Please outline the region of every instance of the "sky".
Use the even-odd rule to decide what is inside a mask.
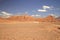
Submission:
[[[7,15],[11,14],[15,15],[16,14],[21,14],[26,13],[32,16],[35,16],[44,17],[48,15],[59,16],[60,16],[60,0],[0,0],[0,17],[2,14],[2,17],[4,13],[4,15],[8,14]]]

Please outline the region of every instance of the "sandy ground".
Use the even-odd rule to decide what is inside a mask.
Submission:
[[[1,24],[0,22],[0,40],[60,40],[60,25],[50,23],[46,22],[36,23],[30,23],[26,22],[28,23],[11,23],[9,24],[5,23]]]

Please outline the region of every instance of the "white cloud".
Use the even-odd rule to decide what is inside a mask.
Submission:
[[[1,13],[0,11],[0,16],[4,18],[7,18],[11,16],[13,14],[8,13],[4,11],[2,11]]]
[[[51,9],[50,8],[49,6],[43,6],[43,9],[39,9],[36,11],[41,12],[47,12],[46,8],[47,9]]]
[[[48,10],[46,9],[49,9],[50,11],[51,7],[52,6],[42,6],[42,9],[39,9],[36,11],[41,12],[47,12]]]
[[[12,15],[4,11],[0,12],[5,15]]]
[[[46,10],[45,10],[40,9],[36,11],[40,12],[47,12],[47,10]]]
[[[58,16],[54,14],[50,14],[50,15],[55,17],[56,19]]]
[[[52,7],[48,6],[43,6],[43,9],[50,9]]]
[[[37,17],[41,17],[41,15],[35,14],[36,15],[32,15],[30,16]]]

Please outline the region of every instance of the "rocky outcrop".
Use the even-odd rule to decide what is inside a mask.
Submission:
[[[33,21],[44,22],[56,22],[58,20],[56,18],[50,15],[44,18],[36,18],[31,16],[25,15],[21,15],[23,16],[12,16],[8,18],[1,18],[0,16],[0,22],[9,22],[13,21],[11,22],[16,21],[22,22],[27,21]]]

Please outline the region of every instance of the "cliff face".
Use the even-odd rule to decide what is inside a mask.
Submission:
[[[37,18],[36,20],[40,22],[56,22],[57,20],[52,16],[50,15],[44,18]]]
[[[57,21],[55,17],[54,19],[54,17],[50,15],[44,18],[35,18],[31,16],[26,15],[24,16],[12,16],[8,18],[1,18],[0,16],[0,22],[9,22],[13,21],[11,22],[16,21],[22,22],[23,20],[23,22],[26,21],[33,21],[44,22],[56,22]]]
[[[15,21],[34,21],[35,19],[33,17],[29,16],[10,16],[12,17],[8,18],[8,20]]]
[[[57,17],[56,19],[59,23],[60,21],[60,17]]]
[[[52,16],[51,15],[47,16],[45,19],[44,17],[44,21],[51,22],[56,22],[56,19]]]
[[[58,20],[60,20],[60,17],[55,18]]]

